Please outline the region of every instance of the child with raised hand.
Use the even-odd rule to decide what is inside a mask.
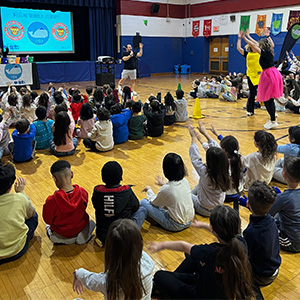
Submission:
[[[76,128],[75,131],[77,136],[82,139],[87,138],[88,133],[91,132],[95,123],[95,120],[92,108],[89,103],[84,103],[81,108],[80,113],[80,115],[78,120],[78,124],[80,127],[81,128]]]
[[[184,96],[184,92],[181,90],[176,90],[176,99],[174,100],[176,107],[175,113],[176,121],[179,122],[184,122],[186,121],[188,117],[187,106],[187,102],[185,98],[183,98]]]
[[[50,143],[50,149],[51,153],[58,157],[63,156],[68,156],[74,154],[78,144],[77,138],[73,137],[73,133],[75,128],[75,124],[73,118],[71,122],[71,119],[66,111],[61,111],[56,114],[55,118],[55,122],[53,125],[53,139]]]
[[[47,197],[45,204],[43,206],[43,218],[46,224],[46,229],[48,237],[53,243],[70,244],[83,244],[89,241],[96,224],[93,220],[89,220],[89,216],[86,212],[88,201],[88,194],[86,190],[76,185],[72,185],[73,171],[72,173],[70,163],[64,160],[59,160],[52,165],[50,170],[54,181],[58,189],[54,194]]]
[[[132,111],[132,115],[128,122],[129,138],[131,140],[138,140],[143,138],[145,132],[144,128],[144,124],[147,119],[145,115],[144,114],[140,114],[142,107],[142,103],[140,102],[134,102],[131,109]]]
[[[104,244],[107,236],[109,227],[114,220],[121,219],[131,219],[141,228],[147,214],[147,210],[143,207],[140,207],[139,201],[129,185],[121,185],[123,170],[120,164],[115,161],[108,161],[102,168],[101,172],[103,184],[95,186],[92,198],[92,202],[95,209],[96,221],[96,237]]]
[[[290,143],[288,143],[284,145],[278,145],[277,148],[277,152],[280,153],[284,154],[284,158],[280,158],[276,163],[275,166],[274,175],[273,173],[273,178],[282,183],[286,183],[286,181],[283,175],[282,170],[283,172],[284,159],[285,158],[289,156],[296,156],[300,157],[300,126],[291,126],[288,131],[288,135]]]
[[[148,254],[143,251],[143,239],[138,227],[133,221],[126,219],[120,219],[113,222],[109,228],[107,239],[105,246],[105,273],[96,273],[90,272],[82,268],[74,271],[73,290],[78,294],[82,294],[85,287],[96,292],[101,292],[106,300],[125,299],[135,299],[150,300],[152,287],[152,273],[154,269],[154,263]]]
[[[35,140],[36,142],[36,148],[37,150],[44,149],[49,149],[50,145],[50,142],[53,138],[52,129],[54,122],[53,120],[47,118],[47,111],[45,107],[41,106],[40,106],[36,109],[35,113],[37,118],[37,121],[33,122],[33,124],[36,128]]]
[[[36,108],[36,105],[33,103],[31,95],[27,94],[25,94],[22,98],[22,102],[21,113],[22,117],[27,119],[30,118],[33,120],[37,119],[36,118],[35,112]]]
[[[0,239],[0,265],[12,261],[19,259],[27,251],[29,242],[32,238],[35,230],[38,224],[38,216],[28,196],[25,195],[24,191],[26,183],[23,178],[18,178],[16,182],[15,170],[12,164],[8,164],[4,165],[0,164],[0,204],[1,208],[0,213],[0,224],[1,228]],[[15,193],[10,193],[13,187],[14,184]]]
[[[277,276],[281,262],[279,240],[278,233],[278,229],[274,220],[268,212],[273,204],[276,197],[275,191],[264,182],[256,181],[249,188],[247,205],[252,213],[248,227],[244,230],[243,234],[248,246],[248,250],[249,258],[252,268],[254,283],[260,286],[265,286],[271,284]]]
[[[243,166],[242,156],[239,152],[239,142],[235,137],[230,135],[223,138],[223,136],[219,135],[213,124],[211,124],[211,130],[214,135],[220,140],[220,146],[225,152],[228,158],[229,164],[229,171],[231,182],[230,188],[226,191],[226,195],[225,202],[231,202],[235,200],[239,195],[239,194],[243,189],[244,185]]]
[[[140,205],[146,208],[148,216],[164,228],[164,229],[175,232],[180,231],[189,227],[194,216],[193,202],[192,200],[190,187],[188,181],[184,178],[187,172],[185,166],[181,157],[174,153],[169,153],[164,157],[163,164],[163,170],[165,177],[169,180],[166,183],[161,176],[156,176],[157,183],[155,183],[161,187],[157,195],[155,195],[150,186],[146,186],[143,191],[147,192],[147,199],[142,199]]]
[[[26,120],[28,119],[21,119],[15,123],[15,129],[12,134],[13,142],[8,144],[9,151],[11,152],[14,162],[25,162],[29,161],[33,158],[35,149],[36,143],[34,139],[36,133],[36,129],[32,122],[32,119]]]
[[[185,259],[174,272],[164,271],[159,271],[155,273],[154,280],[155,291],[161,299],[241,299],[252,300],[256,298],[253,289],[251,274],[251,267],[248,258],[246,248],[238,237],[240,233],[241,221],[236,211],[229,207],[218,205],[212,211],[210,217],[210,225],[206,226],[208,230],[212,232],[219,241],[209,244],[195,245],[182,241],[175,241],[153,242],[148,249],[153,252],[157,252],[165,249],[183,252],[187,255]]]
[[[300,252],[300,226],[299,222],[300,218],[300,189],[299,185],[300,181],[300,158],[295,156],[288,156],[284,158],[284,164],[282,172],[283,176],[287,184],[287,189],[283,193],[277,194],[275,201],[269,211],[269,214],[274,217],[278,227],[279,233],[279,242],[282,250],[296,253]]]
[[[224,151],[220,148],[216,142],[209,137],[203,124],[199,121],[199,133],[189,124],[189,132],[191,136],[191,145],[189,151],[191,161],[196,171],[200,177],[197,186],[192,191],[192,198],[196,212],[201,215],[208,217],[215,206],[223,204],[226,196],[226,192],[230,186],[229,168],[228,159]],[[199,141],[206,152],[206,164],[204,164],[200,155],[199,149],[196,144],[197,140]],[[202,138],[201,133],[207,138],[208,143]]]
[[[83,141],[84,146],[94,151],[102,151],[100,152],[112,150],[114,146],[113,134],[113,130],[112,123],[110,119],[110,112],[105,108],[99,108],[97,114],[98,121],[95,123],[91,131],[87,134],[87,139],[86,137]]]
[[[250,185],[256,180],[262,181],[268,184],[270,183],[273,176],[276,161],[277,145],[275,138],[272,134],[262,130],[260,130],[254,133],[254,144],[259,150],[243,157],[243,163],[247,170],[245,174],[245,189],[249,189]]]

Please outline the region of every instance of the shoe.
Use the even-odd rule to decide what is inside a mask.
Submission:
[[[275,117],[278,117],[278,115],[279,114],[275,113]]]
[[[275,121],[268,121],[264,126],[264,128],[268,130],[271,129],[272,129],[278,126],[278,123]]]
[[[253,116],[255,114],[252,112],[247,112],[246,115],[249,116]]]

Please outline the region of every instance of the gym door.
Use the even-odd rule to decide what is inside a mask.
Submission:
[[[227,74],[228,72],[228,65],[229,43],[229,38],[227,37],[210,37],[209,54],[209,73],[223,73]]]

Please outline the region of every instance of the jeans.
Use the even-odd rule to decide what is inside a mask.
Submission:
[[[18,259],[25,254],[28,248],[29,241],[33,238],[34,232],[36,230],[38,223],[38,216],[36,212],[35,214],[32,218],[25,220],[25,224],[26,224],[29,230],[28,229],[27,235],[26,242],[22,250],[17,254],[13,256],[3,259],[0,260],[0,265],[4,263],[5,263],[17,260]]]
[[[140,229],[141,229],[142,226],[145,220],[147,215],[147,211],[144,207],[140,206],[138,210],[132,215],[132,220],[137,224]]]
[[[153,219],[165,229],[174,232],[182,231],[190,226],[190,221],[186,224],[180,224],[173,220],[170,216],[168,210],[162,208],[151,204],[147,199],[142,199],[139,204],[145,208],[146,208],[148,215]]]
[[[4,148],[0,147],[0,160],[2,158],[3,154],[3,149]]]
[[[74,149],[70,151],[66,152],[60,152],[56,151],[55,146],[54,140],[50,141],[50,152],[56,156],[58,157],[69,156],[74,154],[76,150],[78,143],[78,142],[77,138],[73,137],[73,141]]]

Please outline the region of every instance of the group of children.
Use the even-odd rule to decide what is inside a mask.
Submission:
[[[70,163],[61,159],[52,165],[50,171],[58,190],[46,199],[43,209],[43,216],[48,237],[53,243],[66,244],[83,244],[89,241],[96,226],[96,237],[100,244],[105,245],[105,272],[100,274],[92,273],[84,269],[74,270],[73,290],[81,294],[84,287],[101,292],[109,299],[116,299],[118,295],[124,294],[125,298],[140,299],[150,299],[152,293],[160,298],[183,299],[189,298],[205,299],[210,298],[253,299],[258,291],[257,287],[271,284],[277,276],[281,262],[280,248],[292,252],[300,252],[300,228],[297,221],[300,211],[298,203],[300,175],[300,164],[299,149],[300,127],[292,126],[289,130],[290,145],[278,146],[272,134],[264,131],[257,131],[254,136],[254,143],[258,151],[243,157],[239,152],[239,142],[232,136],[221,137],[212,126],[212,131],[220,141],[220,145],[211,138],[204,125],[199,121],[197,129],[189,125],[189,131],[192,141],[189,151],[191,162],[199,176],[199,182],[192,191],[190,188],[184,163],[179,154],[169,153],[163,159],[162,168],[167,181],[158,176],[157,183],[161,188],[156,196],[149,185],[145,187],[146,197],[139,202],[130,185],[121,185],[123,173],[122,167],[115,161],[110,161],[103,166],[101,172],[103,184],[95,186],[92,197],[96,223],[86,213],[88,194],[86,190],[72,183],[73,174]],[[38,223],[38,217],[33,206],[28,197],[24,194],[25,180],[21,178],[16,180],[14,167],[10,164],[0,166],[0,179],[1,193],[0,197],[1,213],[0,225],[3,229],[0,235],[0,264],[18,259],[25,253]],[[219,241],[208,245],[194,245],[181,241],[152,243],[149,248],[152,253],[166,249],[185,252],[187,257],[174,272],[157,271],[152,282],[152,276],[154,265],[149,255],[142,251],[143,245],[140,230],[146,218],[151,223],[156,224],[169,231],[178,232],[192,226],[209,230]],[[247,206],[251,212],[249,224],[241,236],[240,218],[237,211],[223,204],[225,201],[240,200],[240,194],[243,189],[248,190]],[[274,174],[275,167],[280,168],[288,189],[278,194],[268,186]],[[210,219],[210,224],[193,220],[195,212]],[[196,141],[200,142],[206,153],[206,165],[202,160]],[[283,161],[276,162],[276,151],[286,153]],[[15,193],[10,193],[14,184]]]
[[[161,136],[164,131],[164,126],[171,125],[176,122],[183,122],[187,120],[187,102],[184,98],[184,93],[181,89],[176,91],[176,100],[170,93],[166,93],[162,104],[161,93],[155,97],[151,95],[144,105],[140,100],[134,101],[129,87],[124,87],[121,91],[121,103],[118,95],[114,96],[114,84],[104,86],[100,88],[96,88],[94,92],[92,88],[86,88],[87,95],[82,95],[78,89],[70,88],[68,94],[63,86],[56,91],[51,83],[47,92],[43,92],[39,96],[28,88],[21,88],[20,92],[9,86],[7,93],[2,93],[1,106],[3,112],[0,128],[0,156],[12,154],[14,162],[25,162],[32,159],[35,150],[50,149],[51,153],[59,157],[71,155],[75,153],[78,143],[78,138],[82,139],[85,147],[94,151],[108,151],[113,149],[114,145],[123,143],[130,139],[135,140],[142,139],[144,135],[155,137]],[[8,130],[10,125],[14,125],[15,129],[12,134],[12,142]]]

